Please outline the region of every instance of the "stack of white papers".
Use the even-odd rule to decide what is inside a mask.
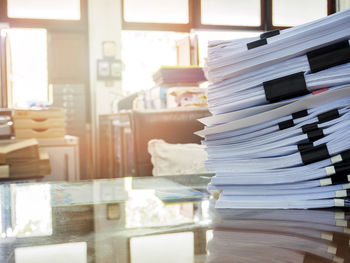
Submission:
[[[350,95],[350,17],[350,9],[316,21],[290,29],[263,33],[260,38],[229,41],[217,41],[209,43],[208,64],[208,73],[210,84],[208,92],[209,109],[213,116],[199,120],[207,126],[196,134],[202,137],[208,156],[205,168],[216,173],[208,188],[223,190],[215,207],[220,208],[266,208],[271,209],[298,208],[345,207],[350,205]]]

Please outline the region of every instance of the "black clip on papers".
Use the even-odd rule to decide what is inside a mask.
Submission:
[[[309,143],[302,143],[297,145],[299,153],[300,152],[301,152],[309,149],[313,147],[314,147],[312,142],[307,142]]]
[[[293,113],[292,115],[293,119],[297,119],[299,118],[306,117],[308,115],[308,111],[306,110],[301,110],[301,111]]]
[[[282,130],[287,129],[294,126],[294,122],[293,119],[289,119],[291,120],[288,120],[278,123],[279,129]]]
[[[309,149],[306,149],[300,152],[303,164],[305,165],[320,161],[325,159],[330,158],[330,157],[326,144],[321,144],[323,145],[316,146]]]
[[[317,116],[319,121],[319,123],[323,123],[339,118],[340,116],[338,109],[334,109],[329,111],[328,111],[324,113],[320,114]]]
[[[267,42],[266,38],[258,40],[248,43],[247,42],[247,46],[248,50],[256,48],[260,46],[266,45],[267,43]]]
[[[324,135],[323,130],[319,128],[320,129],[313,130],[309,132],[307,132],[307,134],[309,142],[313,142],[318,140],[324,137]]]
[[[333,165],[335,173],[338,174],[350,174],[350,162],[346,162],[344,163],[337,163]]]
[[[320,180],[320,185],[323,186],[333,185],[346,184],[349,182],[349,178],[350,176],[346,175],[340,175],[334,174],[330,176]]]
[[[332,184],[334,185],[341,184],[345,184],[349,183],[349,178],[350,176],[348,175],[343,174],[339,175],[337,174],[335,174],[331,176]]]
[[[266,99],[271,103],[293,98],[308,94],[310,93],[308,89],[305,81],[304,72],[300,72],[283,77],[268,81],[263,83]]]
[[[332,164],[336,164],[337,163],[350,161],[350,150],[345,150],[347,151],[344,151],[332,157],[331,160]]]
[[[280,30],[276,29],[277,30],[273,30],[265,32],[261,34],[260,35],[260,39],[264,39],[272,37],[280,34]]]
[[[346,191],[348,199],[350,196],[350,189],[348,189]],[[349,241],[348,245],[350,243],[350,239]]]
[[[350,150],[346,150],[348,151],[345,151],[341,153],[340,154],[342,161],[350,161]]]
[[[318,123],[314,122],[315,123],[306,124],[301,127],[302,129],[302,131],[304,134],[318,129]]]
[[[311,73],[319,72],[325,69],[350,62],[350,49],[348,40],[346,40],[341,42],[311,51],[307,53],[307,57],[309,62]]]
[[[344,201],[344,207],[350,208],[350,198],[348,197],[349,198],[345,198]]]

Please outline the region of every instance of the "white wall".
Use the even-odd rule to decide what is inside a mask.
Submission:
[[[96,141],[98,134],[98,115],[112,113],[112,105],[114,100],[118,99],[121,92],[121,81],[114,82],[114,86],[107,87],[103,81],[97,81],[96,70],[96,63],[97,59],[101,59],[103,57],[102,50],[102,43],[105,41],[115,41],[117,46],[116,58],[120,60],[121,48],[121,5],[120,0],[88,0],[89,16],[89,26],[90,72],[91,105],[92,115],[92,130],[93,144],[92,149],[93,147],[94,156],[96,156],[96,148],[98,145]],[[97,158],[93,158],[94,162]]]

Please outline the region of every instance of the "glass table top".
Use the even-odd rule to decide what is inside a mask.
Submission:
[[[76,183],[8,183],[0,185],[0,262],[32,263],[72,263],[103,262],[114,263],[165,262],[169,263],[228,262],[350,262],[350,212],[343,210],[215,210],[216,194],[206,192],[206,186],[210,180],[210,176],[202,175],[186,176],[137,178],[128,178],[109,180],[99,180]]]

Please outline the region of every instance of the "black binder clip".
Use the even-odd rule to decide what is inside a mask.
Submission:
[[[268,81],[263,83],[263,85],[265,92],[266,99],[271,103],[280,101],[293,98],[300,96],[305,95],[310,93],[307,87],[305,79],[304,72],[300,72],[283,77]]]
[[[350,62],[350,49],[348,40],[346,40],[341,42],[311,51],[307,53],[307,56],[311,71],[313,73],[321,71],[325,69]]]
[[[248,50],[256,48],[260,46],[266,45],[267,44],[267,40],[265,39],[259,39],[261,40],[252,41],[254,42],[247,43],[247,46]]]
[[[316,146],[305,150],[300,152],[303,163],[305,165],[320,161],[325,159],[330,158],[330,157],[326,144],[321,144],[323,145]]]
[[[260,39],[264,39],[272,37],[280,34],[280,30],[276,29],[277,30],[273,30],[265,32],[261,34],[260,35]]]

